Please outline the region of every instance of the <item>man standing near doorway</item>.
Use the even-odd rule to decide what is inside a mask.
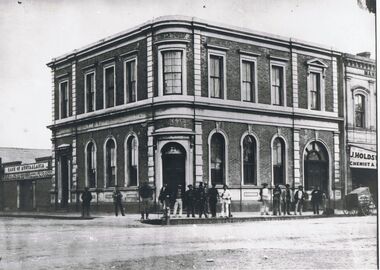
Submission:
[[[196,196],[194,188],[193,190],[193,185],[189,184],[191,185],[188,185],[188,189],[185,193],[185,199],[187,210],[187,217],[190,217],[190,212],[192,215],[192,217],[195,217],[195,212]]]
[[[286,215],[286,214],[291,215],[290,211],[292,200],[292,196],[291,194],[290,185],[288,184],[285,185],[285,190],[282,192],[281,197],[283,205],[283,214]]]
[[[115,216],[118,216],[119,208],[122,215],[123,216],[125,216],[124,211],[122,204],[122,195],[117,185],[116,184],[112,197],[113,197],[115,213]]]
[[[90,217],[90,203],[92,199],[92,195],[88,187],[85,187],[84,192],[83,192],[81,197],[82,201],[82,217]]]
[[[303,191],[303,187],[304,186],[300,185],[295,193],[294,197],[296,205],[295,206],[295,215],[297,215],[297,209],[299,213],[299,215],[302,215],[303,205],[304,201],[306,198],[305,192]]]
[[[144,182],[142,186],[139,188],[139,192],[141,199],[141,204],[140,208],[141,214],[141,218],[143,221],[144,217],[144,212],[145,214],[146,219],[149,219],[149,211],[152,199],[153,193],[153,189],[149,186],[148,182]]]
[[[212,185],[212,188],[209,189],[208,193],[210,208],[211,213],[212,217],[216,217],[216,209],[217,203],[220,197],[219,194],[218,190],[216,189],[216,185],[214,182]]]
[[[180,185],[178,185],[177,190],[175,197],[175,201],[173,214],[176,218],[177,214],[177,210],[179,207],[179,216],[181,219],[183,208],[183,195],[182,186]]]
[[[208,217],[208,216],[205,210],[207,201],[207,195],[204,188],[203,183],[204,182],[200,182],[199,185],[197,192],[197,197],[199,213],[199,218],[203,217],[202,216],[203,213],[207,219]]]
[[[262,202],[261,211],[261,215],[264,215],[264,213],[267,215],[269,215],[268,208],[269,208],[270,192],[268,188],[267,189],[268,184],[263,182],[262,187],[260,190],[260,201]]]
[[[277,215],[277,211],[278,212],[280,216],[281,214],[280,206],[281,188],[279,186],[279,184],[276,184],[274,189],[273,190],[273,215]]]
[[[319,188],[319,186],[316,186],[311,193],[311,199],[313,207],[313,213],[319,215],[319,206],[322,200],[322,192]]]

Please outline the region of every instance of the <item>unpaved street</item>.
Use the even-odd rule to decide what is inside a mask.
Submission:
[[[327,269],[336,268],[346,269],[351,268],[376,268],[376,216],[370,217],[348,217],[279,221],[265,221],[236,224],[191,225],[166,227],[140,224],[127,218],[104,217],[91,220],[54,220],[19,218],[0,218],[0,269],[181,269],[252,269],[265,268],[269,269],[290,268],[323,268]]]

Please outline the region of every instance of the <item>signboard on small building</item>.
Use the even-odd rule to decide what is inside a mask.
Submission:
[[[351,168],[372,169],[377,169],[377,156],[376,152],[361,148],[352,146],[350,148],[350,166]]]

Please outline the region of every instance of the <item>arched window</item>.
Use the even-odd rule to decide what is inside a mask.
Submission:
[[[254,137],[249,135],[246,135],[243,141],[243,184],[246,185],[257,185],[257,181],[256,177],[257,173],[256,152],[256,141]]]
[[[272,149],[272,154],[273,174],[273,181],[275,185],[278,184],[284,184],[286,183],[285,174],[285,145],[284,141],[280,138],[276,138],[273,142]]]
[[[354,97],[355,107],[355,126],[358,127],[364,128],[365,126],[365,98],[364,96],[360,94],[356,94]]]
[[[106,187],[111,187],[116,185],[116,147],[115,143],[113,139],[109,139],[106,144],[106,148],[105,155],[106,153],[105,164]]]
[[[219,133],[216,133],[212,135],[211,140],[211,165],[210,163],[211,171],[211,183],[220,184],[224,184],[225,182],[225,141],[223,136]]]
[[[95,146],[93,142],[89,142],[87,145],[86,150],[86,155],[87,181],[87,186],[91,188],[92,188],[96,187],[96,150]]]
[[[130,186],[137,186],[138,184],[138,142],[136,137],[134,136],[130,136],[127,140],[126,145],[127,149],[126,150],[126,158],[127,178],[127,185]]]
[[[325,147],[319,142],[313,140],[306,148],[304,155],[304,169],[305,189],[310,190],[318,186],[319,186],[320,190],[327,191],[328,185],[328,155]]]

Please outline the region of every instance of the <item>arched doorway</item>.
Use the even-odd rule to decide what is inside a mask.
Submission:
[[[321,143],[314,141],[309,144],[306,148],[304,154],[304,171],[305,189],[310,190],[315,187],[319,186],[320,190],[327,192],[328,191],[329,165],[329,160],[327,151],[325,147]]]
[[[162,159],[163,184],[167,184],[168,189],[172,195],[174,195],[179,184],[182,186],[182,191],[185,192],[185,170],[186,152],[184,148],[180,144],[176,143],[168,143],[161,149]]]

